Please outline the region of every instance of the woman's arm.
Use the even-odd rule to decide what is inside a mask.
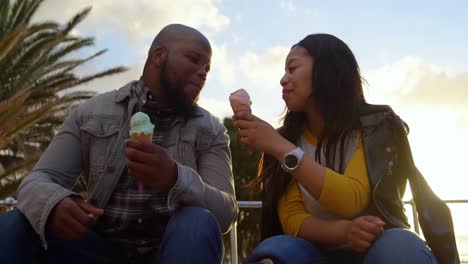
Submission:
[[[290,174],[311,194],[311,195],[325,207],[336,214],[340,216],[348,218],[353,216],[360,212],[367,206],[370,199],[370,189],[365,162],[363,148],[358,148],[358,150],[352,158],[344,175],[341,175],[323,166],[316,162],[308,155],[304,156],[298,168]],[[236,123],[235,125],[238,130],[238,134],[241,143],[250,145],[257,149],[275,157],[278,160],[282,160],[285,154],[297,147],[284,138],[266,122],[248,113],[240,113],[235,115]]]
[[[310,214],[305,208],[303,198],[296,182],[293,182],[281,198],[278,204],[278,214],[282,228],[285,234],[302,238],[312,242],[317,245],[330,247],[342,245],[348,245],[354,250],[358,252],[365,252],[383,230],[384,222],[377,217],[369,216],[360,217],[353,220],[328,220],[320,219]]]
[[[325,220],[314,217],[307,218],[303,223],[299,231],[298,236],[309,241],[313,242],[318,245],[329,247],[343,245],[349,245],[353,251],[364,253],[366,252],[375,240],[383,231],[384,222],[380,218],[372,216],[363,216],[352,220]]]

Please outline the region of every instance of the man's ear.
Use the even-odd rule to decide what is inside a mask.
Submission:
[[[166,58],[166,56],[167,52],[165,48],[161,46],[157,46],[151,55],[151,62],[157,66],[158,67],[160,67],[163,63]]]

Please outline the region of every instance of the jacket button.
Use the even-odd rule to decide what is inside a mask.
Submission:
[[[387,148],[386,146],[386,152],[389,153],[393,150],[392,149],[389,145]]]
[[[390,168],[387,172],[388,175],[392,175],[392,170]]]
[[[393,167],[394,163],[392,159],[390,162],[389,160],[389,166],[392,167]]]

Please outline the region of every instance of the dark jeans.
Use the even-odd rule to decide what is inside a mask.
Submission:
[[[254,250],[248,259],[248,263],[256,263],[266,258],[270,258],[276,261],[275,263],[292,264],[344,263],[389,264],[396,263],[401,264],[407,263],[430,264],[438,263],[430,250],[418,236],[408,230],[402,229],[390,229],[383,232],[373,244],[366,254],[361,254],[355,253],[348,248],[343,247],[332,249],[320,249],[304,239],[284,235],[271,237],[261,242]]]
[[[63,263],[67,264],[100,263],[130,263],[126,256],[114,249],[108,241],[102,238],[94,232],[88,231],[80,240],[62,240],[50,234],[46,234],[47,250],[44,250],[39,237],[32,228],[29,222],[19,210],[15,209],[0,216],[0,263]],[[170,219],[161,242],[159,253],[144,257],[137,263],[221,263],[223,252],[223,246],[220,228],[213,215],[207,210],[197,207],[182,207],[176,211]]]

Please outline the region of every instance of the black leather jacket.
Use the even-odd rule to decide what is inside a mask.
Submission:
[[[422,175],[414,164],[409,144],[407,139],[408,127],[392,110],[389,106],[367,105],[361,107],[361,120],[364,149],[368,173],[373,195],[371,204],[362,214],[379,216],[387,223],[386,228],[398,227],[403,228],[409,228],[408,222],[402,200],[407,182],[409,179],[411,189],[418,214],[418,218],[427,243],[440,263],[459,263],[459,259],[450,211],[446,204],[434,194]]]

